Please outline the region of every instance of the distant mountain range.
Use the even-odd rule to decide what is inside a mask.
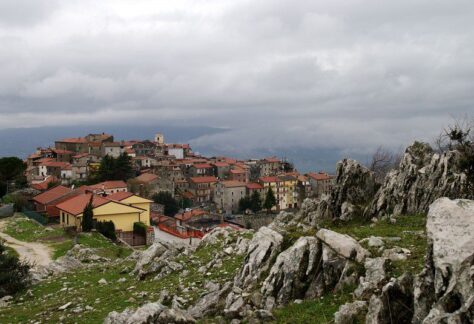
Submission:
[[[165,141],[171,143],[188,143],[201,136],[225,132],[225,129],[199,126],[188,126],[184,127],[167,125],[145,126],[133,126],[129,125],[117,126],[104,125],[100,126],[89,126],[46,127],[30,128],[22,128],[0,129],[0,156],[17,156],[24,159],[38,147],[54,146],[54,140],[66,137],[78,137],[93,133],[105,132],[114,135],[115,140],[135,139],[140,140],[153,139],[155,132],[162,132],[165,136]],[[321,171],[334,172],[336,162],[345,156],[340,149],[315,148],[303,148],[296,145],[291,148],[266,148],[256,149],[250,153],[230,152],[204,146],[192,145],[193,150],[207,156],[227,155],[238,158],[258,158],[275,155],[280,158],[285,158],[294,163],[300,172]],[[352,156],[362,162],[366,162],[367,156]]]

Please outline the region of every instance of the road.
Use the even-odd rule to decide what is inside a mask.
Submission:
[[[14,249],[19,255],[21,260],[27,261],[34,266],[46,266],[52,262],[52,257],[51,259],[52,252],[51,248],[45,244],[32,242],[27,242],[18,240],[5,233],[1,232],[1,230],[4,226],[4,222],[0,222],[0,238],[5,241],[5,245],[10,247]]]

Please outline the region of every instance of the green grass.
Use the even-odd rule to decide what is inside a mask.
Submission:
[[[18,259],[19,255],[13,248],[12,248],[6,245],[4,245],[5,251],[6,254],[17,257]]]
[[[127,307],[136,308],[148,302],[156,302],[159,298],[161,291],[165,289],[169,291],[170,295],[179,295],[187,300],[185,307],[196,301],[204,291],[203,287],[206,281],[211,280],[222,283],[233,278],[241,264],[243,256],[223,256],[222,267],[211,267],[207,273],[197,272],[198,268],[212,260],[217,251],[222,250],[222,243],[199,248],[192,256],[178,256],[175,260],[183,265],[184,269],[169,274],[158,280],[154,280],[154,274],[140,281],[134,276],[119,273],[126,267],[133,270],[134,262],[122,259],[112,263],[98,264],[86,269],[82,269],[47,280],[31,287],[32,295],[24,293],[16,296],[13,303],[9,307],[0,309],[0,323],[22,323],[33,321],[52,323],[60,322],[67,323],[101,323],[110,311],[122,311]],[[85,308],[86,305],[93,306],[93,310],[74,313],[73,309],[78,306]],[[59,311],[58,307],[70,301],[74,303],[65,311]],[[99,285],[98,281],[103,278],[109,283],[105,285]],[[86,237],[85,241],[95,241],[95,237]],[[186,292],[179,287],[194,287]],[[116,282],[121,278],[127,278],[126,282],[122,283]],[[63,291],[64,287],[71,288]],[[95,246],[101,242],[94,242]]]
[[[352,301],[352,297],[351,292],[356,288],[353,286],[348,286],[342,291],[333,293],[329,293],[317,299],[304,301],[300,304],[290,304],[284,307],[275,309],[273,313],[277,323],[293,324],[332,323],[334,322],[334,313],[338,310],[341,305]],[[364,321],[360,321],[362,324]]]
[[[22,213],[18,213],[8,220],[6,226],[3,230],[5,233],[19,240],[29,242],[40,242],[46,244],[52,248],[53,252],[52,258],[55,259],[65,255],[73,246],[74,236],[64,231],[63,227],[55,226],[44,226],[26,217]],[[132,250],[115,244],[98,233],[80,233],[78,236],[78,243],[86,247],[98,249],[97,253],[101,256],[109,258],[125,257],[131,254]]]
[[[411,272],[415,274],[421,271],[424,265],[427,245],[426,236],[426,216],[422,214],[418,215],[398,216],[396,224],[392,224],[387,220],[382,220],[376,223],[364,223],[355,221],[343,224],[326,224],[323,227],[329,228],[337,232],[349,235],[358,240],[372,236],[389,237],[400,237],[401,241],[385,242],[385,249],[397,246],[411,250],[411,257],[404,261],[393,262],[391,273],[394,276],[398,276],[407,271]],[[380,256],[380,253],[375,249],[369,249],[373,256]]]
[[[407,271],[411,272],[415,274],[421,271],[423,267],[425,258],[427,244],[425,231],[426,225],[426,215],[414,215],[412,216],[399,216],[396,223],[392,224],[388,221],[380,221],[374,224],[360,221],[355,221],[348,223],[342,223],[338,224],[326,223],[320,227],[328,228],[343,234],[347,234],[356,239],[359,240],[372,236],[389,237],[400,237],[401,241],[385,242],[385,248],[391,248],[395,246],[409,249],[411,252],[411,257],[404,261],[393,262],[389,274],[396,277]],[[277,323],[332,323],[334,319],[334,314],[340,306],[347,302],[351,302],[353,298],[351,293],[355,287],[349,287],[338,293],[330,293],[325,295],[319,299],[305,301],[301,304],[290,304],[282,308],[276,309],[274,313]],[[314,234],[295,230],[285,235],[285,239],[286,245],[290,245],[302,236]],[[378,256],[382,253],[375,249],[369,249],[373,256]],[[356,320],[356,324],[365,322],[363,318]]]

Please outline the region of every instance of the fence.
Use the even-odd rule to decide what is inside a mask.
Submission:
[[[25,209],[23,209],[22,213],[29,218],[32,219],[36,220],[38,222],[43,225],[47,225],[48,223],[48,218],[37,212]]]
[[[163,231],[175,236],[185,239],[190,238],[201,238],[208,232],[204,231],[195,229],[187,227],[179,226],[177,226],[174,219],[170,218],[165,220],[161,220],[158,225],[158,228]]]

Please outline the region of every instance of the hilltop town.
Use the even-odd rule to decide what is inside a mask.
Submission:
[[[224,157],[207,158],[193,154],[188,144],[165,144],[162,135],[157,135],[154,141],[115,142],[110,135],[102,134],[58,141],[53,148],[39,149],[24,162],[15,158],[2,159],[2,180],[9,179],[20,186],[26,173],[26,188],[17,188],[3,197],[0,212],[0,265],[6,269],[0,279],[0,322],[141,324],[150,323],[357,323],[378,324],[401,323],[469,323],[473,321],[474,204],[473,175],[474,147],[470,132],[456,126],[449,131],[437,151],[427,143],[415,142],[407,148],[400,161],[386,173],[378,174],[351,158],[337,162],[335,177],[320,173],[301,175],[287,162],[272,158],[244,161]]]
[[[323,172],[302,174],[298,173],[291,163],[274,157],[260,159],[240,160],[229,157],[207,157],[195,154],[189,144],[166,143],[163,134],[157,133],[153,140],[144,140],[114,141],[113,135],[102,133],[88,135],[84,137],[59,139],[55,141],[54,147],[40,148],[27,157],[26,178],[29,186],[43,193],[31,199],[36,203],[34,210],[45,215],[49,221],[63,222],[60,216],[69,212],[67,200],[74,206],[80,198],[73,198],[81,195],[92,194],[97,196],[97,205],[102,198],[125,201],[133,195],[144,202],[151,199],[159,193],[167,192],[180,206],[177,214],[164,213],[163,206],[154,202],[149,209],[152,223],[180,238],[201,237],[214,227],[228,221],[236,225],[246,226],[240,217],[236,219],[234,215],[276,213],[283,210],[294,210],[299,208],[305,198],[318,197],[329,192],[333,182],[333,176]],[[126,174],[111,174],[103,179],[97,175],[110,159],[118,159],[125,156],[131,170]],[[120,231],[122,238],[126,238],[134,224],[121,228],[115,224]],[[82,210],[88,200],[83,197],[77,210]],[[148,216],[145,223],[150,224]]]

